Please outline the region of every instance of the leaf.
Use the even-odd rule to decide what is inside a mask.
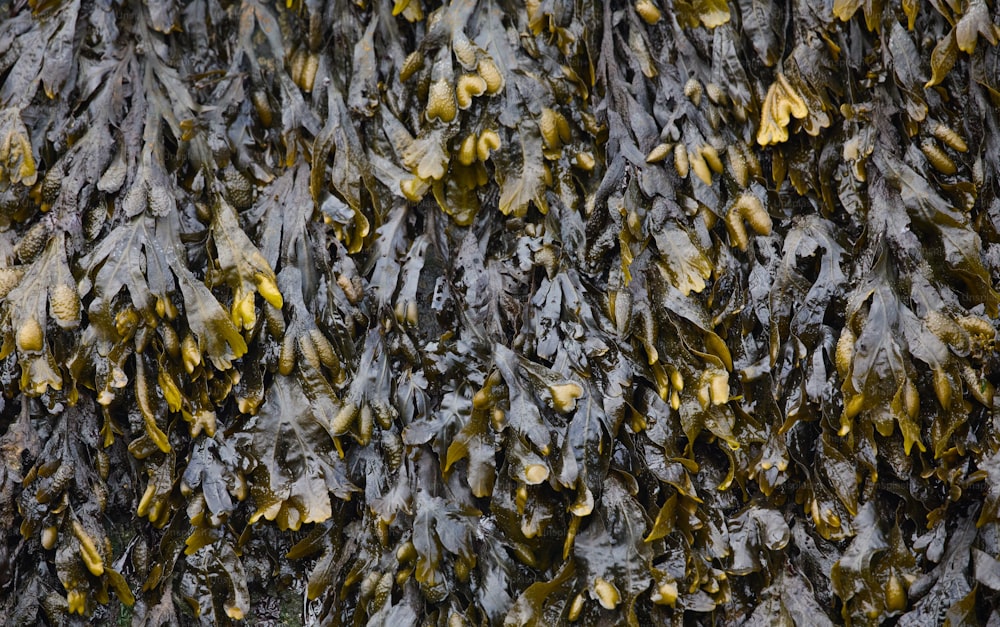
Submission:
[[[15,184],[22,183],[29,186],[34,184],[37,177],[36,164],[28,132],[21,119],[19,109],[9,107],[0,112],[0,169],[0,182],[7,184]],[[4,100],[1,94],[0,100]]]
[[[576,497],[569,510],[573,515],[582,517],[590,515],[601,496],[607,471],[607,467],[601,453],[606,441],[607,435],[611,430],[610,421],[592,387],[580,404],[569,425],[565,441],[561,468],[558,475],[559,480],[568,487],[575,486],[577,490]]]
[[[160,250],[147,243],[150,229],[155,229],[155,220],[140,216],[118,227],[102,240],[99,246],[87,256],[82,259],[82,263],[92,277],[91,281],[83,284],[81,291],[85,296],[94,285],[96,305],[105,306],[126,286],[133,305],[140,311],[151,311],[153,306],[153,296],[142,269],[151,257],[158,267],[166,265],[157,254]],[[165,293],[155,295],[165,299],[169,295]]]
[[[349,122],[349,115],[341,94],[336,89],[328,88],[328,105],[331,115],[326,126],[317,138],[313,159],[310,186],[314,202],[319,205],[323,196],[321,183],[326,172],[326,158],[332,150],[334,157],[331,182],[353,212],[350,223],[344,225],[350,228],[340,230],[339,237],[351,252],[359,251],[370,230],[370,222],[362,210],[362,194],[364,189],[373,194],[374,183],[370,165],[354,126]]]
[[[779,513],[773,510],[751,506],[730,521],[728,525],[730,541],[733,551],[733,563],[728,572],[739,575],[744,575],[761,570],[763,566],[761,558],[766,556],[765,549],[778,551],[786,547],[790,539],[790,531],[788,525]]]
[[[811,624],[829,626],[834,624],[827,616],[821,605],[817,602],[809,582],[799,573],[783,571],[776,582],[765,591],[766,602],[760,604],[746,624],[754,627],[758,626],[782,624]]]
[[[1000,298],[992,288],[980,254],[981,240],[970,223],[966,214],[952,206],[929,186],[926,179],[904,164],[891,160],[885,160],[887,178],[898,187],[903,204],[917,222],[937,231],[948,266],[962,279],[975,294],[977,302],[983,302],[992,316],[997,310]]]
[[[852,18],[857,9],[861,7],[862,3],[862,0],[835,0],[833,8],[833,15],[841,20],[846,22]]]
[[[912,585],[910,589],[927,590],[926,594],[919,600],[911,610],[901,616],[899,620],[912,621],[916,624],[928,624],[932,621],[938,621],[955,606],[956,612],[960,617],[962,607],[961,600],[974,591],[966,576],[972,554],[970,548],[975,536],[975,528],[972,515],[959,514],[955,529],[949,536],[941,562],[932,570],[925,574]],[[928,586],[934,582],[938,583],[928,590]]]
[[[160,396],[154,394],[155,389],[151,384],[151,380],[147,373],[147,357],[137,355],[135,363],[135,398],[143,419],[143,423],[146,437],[163,453],[170,453],[172,449],[167,436],[163,431],[160,425],[166,422],[166,412]]]
[[[449,446],[443,469],[447,473],[455,463],[463,459],[468,459],[468,467],[466,473],[468,483],[475,496],[482,498],[492,494],[496,473],[495,465],[496,451],[495,439],[490,430],[485,410],[473,410],[470,419],[461,429]]]
[[[471,533],[473,529],[471,518],[480,514],[476,511],[459,509],[439,498],[429,496],[425,491],[419,491],[417,495],[412,538],[417,555],[414,575],[417,581],[430,588],[446,584],[442,570],[446,553],[455,556],[459,556],[468,561],[474,561],[471,539]]]
[[[1000,586],[1000,561],[978,549],[972,547],[972,558],[974,575],[977,581],[992,590],[997,590]]]
[[[28,412],[22,411],[0,439],[0,454],[3,464],[0,477],[0,520],[9,525],[13,524],[16,509],[15,496],[15,485],[21,483],[29,468],[23,464],[22,460],[26,457],[31,458],[37,457],[40,452],[41,444],[38,433],[31,425]]]
[[[75,59],[74,42],[80,5],[79,0],[62,3],[56,10],[50,11],[43,22],[35,24],[35,28],[26,28],[13,35],[17,38],[14,50],[21,52],[0,89],[0,102],[18,109],[25,108],[33,99],[39,84],[44,84],[47,97],[68,96],[64,91]],[[0,157],[0,162],[7,161]]]
[[[517,599],[504,618],[504,625],[533,627],[546,625],[550,613],[560,606],[565,606],[569,590],[567,585],[572,579],[575,572],[572,562],[567,562],[550,581],[532,583]]]
[[[238,224],[234,210],[219,194],[214,212],[211,232],[218,262],[218,279],[225,282],[234,293],[230,316],[236,328],[251,329],[255,326],[256,318],[254,312],[253,295],[256,291],[271,305],[280,310],[283,304],[282,295],[278,289],[275,272]]]
[[[876,399],[885,394],[894,393],[906,377],[903,348],[897,341],[893,330],[899,327],[900,305],[895,294],[892,290],[887,257],[881,254],[864,285],[857,293],[863,298],[871,298],[864,328],[855,341],[850,382],[852,389],[870,399]]]
[[[947,613],[945,619],[944,624],[949,626],[954,625],[968,624],[977,620],[976,614],[975,603],[977,596],[977,591],[974,587],[966,596],[952,604]]]
[[[955,26],[955,39],[960,50],[969,54],[973,54],[979,36],[983,36],[993,47],[1000,41],[1000,27],[992,23],[985,0],[970,0],[961,18]]]
[[[180,586],[182,593],[196,609],[197,612],[218,621],[223,621],[225,616],[230,619],[241,620],[250,613],[250,597],[247,581],[247,575],[242,561],[229,540],[204,547],[187,559],[191,567],[186,569],[181,579]]]
[[[738,0],[743,26],[748,34],[753,45],[755,51],[767,66],[772,66],[777,62],[780,52],[779,43],[783,38],[783,34],[778,28],[780,8],[771,3],[757,0]]]
[[[875,505],[869,502],[862,506],[854,520],[854,526],[859,531],[840,559],[832,568],[831,576],[836,593],[845,603],[842,610],[842,616],[846,621],[856,611],[868,604],[876,611],[882,611],[883,601],[880,589],[871,590],[870,585],[874,578],[871,571],[876,556],[889,548],[885,535],[877,523],[877,513]]]
[[[685,297],[692,292],[699,293],[703,291],[713,270],[713,264],[695,242],[692,235],[677,225],[668,222],[653,235],[663,262],[659,267],[674,285]]]
[[[48,27],[53,29],[48,42],[41,70],[41,76],[46,94],[49,98],[53,98],[64,89],[72,69],[74,59],[73,40],[76,35],[76,29],[80,2],[67,2],[61,7],[57,15],[49,17],[52,21]]]
[[[924,85],[925,89],[940,84],[949,74],[958,58],[958,46],[957,42],[956,29],[953,28],[946,36],[938,41],[930,57],[931,72],[932,74],[930,80]]]
[[[817,458],[821,464],[821,471],[828,482],[834,493],[851,516],[858,516],[859,500],[858,490],[859,480],[856,467],[844,454],[829,442],[828,438],[824,435],[821,449],[817,451]]]
[[[483,577],[483,585],[477,587],[475,593],[477,601],[483,609],[484,613],[495,623],[504,620],[515,601],[510,591],[521,587],[516,583],[519,570],[510,558],[508,551],[491,535],[487,540],[484,549],[479,553],[478,568]]]
[[[707,28],[711,29],[728,22],[730,18],[730,13],[728,3],[723,0],[695,0],[694,5],[702,24]]]
[[[172,452],[154,458],[145,468],[148,478],[143,494],[136,508],[136,514],[141,517],[146,517],[154,526],[163,527],[169,522],[175,508],[171,502],[174,488],[174,474],[177,468],[176,453]],[[149,457],[142,445],[146,443],[140,438],[130,444],[130,452],[137,458]]]
[[[16,347],[22,364],[20,386],[27,394],[40,395],[50,389],[56,391],[61,390],[65,381],[55,357],[67,354],[54,341],[57,336],[45,333],[50,319],[60,328],[73,329],[80,323],[80,305],[76,285],[67,263],[65,238],[61,233],[48,239],[42,252],[26,270],[17,284],[3,300],[5,315],[9,322],[8,350]]]
[[[175,270],[182,295],[189,324],[199,343],[200,352],[209,358],[215,368],[219,370],[226,370],[232,367],[232,360],[243,356],[248,349],[245,341],[225,311],[206,286],[189,272],[185,272],[178,267]]]
[[[783,74],[779,73],[769,88],[762,108],[760,127],[757,134],[757,143],[761,146],[781,143],[788,140],[788,124],[792,118],[799,119],[807,118],[809,111],[802,96],[788,81]]]
[[[995,488],[994,478],[1000,477],[1000,451],[982,460],[978,465],[977,471],[970,474],[969,481],[987,480],[987,492],[982,509],[976,524],[980,527],[1000,517],[1000,492]]]
[[[920,87],[925,75],[920,65],[920,57],[916,46],[909,33],[898,23],[894,23],[890,33],[889,44],[895,77],[905,95],[907,113],[914,121],[921,121],[925,119],[928,107]]]
[[[846,252],[838,241],[831,223],[814,215],[795,223],[784,239],[782,263],[775,272],[774,288],[769,295],[772,331],[772,340],[779,340],[791,333],[800,340],[813,344],[813,336],[824,320],[835,298],[843,289],[847,280],[841,268]],[[820,263],[813,279],[802,275],[799,269],[803,264]],[[777,343],[771,343],[771,356],[776,356],[780,347]]]
[[[448,170],[450,157],[445,145],[446,137],[442,129],[433,129],[423,132],[415,139],[408,139],[401,155],[403,164],[419,179],[441,180]]]
[[[156,306],[171,300],[175,284],[179,285],[190,327],[198,341],[200,350],[219,370],[230,369],[233,360],[242,356],[248,350],[245,341],[209,289],[182,264],[177,253],[178,240],[176,216],[159,219],[140,215],[109,234],[96,249],[82,260],[92,280],[82,284],[81,292],[86,295],[94,284],[95,296],[90,308],[91,313],[108,321],[113,319],[109,304],[123,287],[127,287],[133,306],[145,315],[153,316]],[[102,328],[103,343],[116,340],[117,331]]]
[[[608,599],[602,596],[599,581],[603,581],[615,588],[620,595],[625,619],[629,624],[639,624],[634,608],[638,595],[646,590],[652,582],[649,568],[652,555],[649,545],[643,539],[646,534],[646,522],[641,508],[626,491],[621,482],[611,475],[605,486],[603,501],[608,507],[590,520],[589,526],[578,534],[574,545],[573,554],[579,565],[579,573],[585,577],[584,581],[607,609]]]
[[[279,528],[297,530],[304,523],[324,522],[332,516],[331,493],[337,498],[347,499],[357,488],[348,480],[343,462],[334,451],[333,436],[323,418],[314,414],[300,386],[294,379],[278,375],[249,431],[252,435],[251,449],[260,464],[259,482],[252,484],[252,491],[257,508],[250,520],[254,523],[261,518],[278,521]]]
[[[552,436],[534,399],[536,394],[542,394],[537,378],[525,377],[522,373],[526,363],[507,348],[497,344],[494,348],[494,357],[496,365],[508,386],[510,407],[507,417],[512,427],[523,437],[541,451],[546,456],[552,448]]]
[[[233,441],[223,441],[217,432],[215,438],[203,438],[197,441],[182,476],[181,491],[189,493],[200,487],[206,505],[214,520],[224,520],[235,508],[235,502],[245,497],[246,483],[243,474],[243,463]]]
[[[408,242],[406,224],[406,219],[409,213],[406,205],[397,205],[391,211],[383,225],[377,229],[378,241],[376,251],[377,255],[371,281],[371,286],[379,301],[383,306],[389,304],[397,288],[402,265]]]
[[[544,181],[545,177],[542,150],[541,136],[535,128],[527,126],[520,128],[518,133],[521,154],[520,164],[514,156],[508,159],[497,156],[498,174],[498,182],[500,189],[499,210],[505,215],[514,215],[522,218],[527,212],[529,205],[533,202],[536,208],[544,214],[549,207],[544,195]]]
[[[162,3],[147,7],[150,18],[150,25],[156,30],[166,34],[170,32],[175,26],[177,19],[177,8],[174,2],[168,0]]]

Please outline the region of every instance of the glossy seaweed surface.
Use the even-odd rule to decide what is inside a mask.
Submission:
[[[997,0],[609,0],[457,0],[445,5],[419,0],[12,0],[0,6],[0,611],[10,624],[497,625],[673,625],[974,624],[1000,621],[1000,416],[996,407],[1000,242],[1000,22]]]

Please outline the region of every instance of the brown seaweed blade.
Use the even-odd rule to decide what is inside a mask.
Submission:
[[[127,621],[136,625],[252,623],[393,624],[918,624],[997,622],[1000,600],[996,325],[1000,301],[1000,33],[993,0],[929,3],[838,0],[826,8],[764,0],[641,0],[637,2],[396,2],[217,0],[100,3],[36,0],[0,6],[0,528],[0,613],[16,624]]]

